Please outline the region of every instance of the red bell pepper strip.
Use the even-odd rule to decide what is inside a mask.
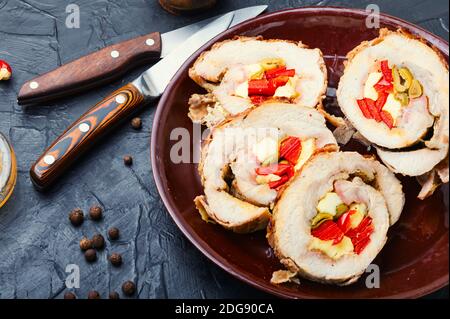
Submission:
[[[297,137],[290,136],[282,141],[279,151],[279,157],[285,159],[294,166],[297,162],[301,151],[301,140]]]
[[[378,111],[378,112],[382,112],[381,111],[383,107],[386,103],[388,96],[389,95],[385,92],[379,92],[378,94],[378,98],[375,104]]]
[[[374,85],[375,90],[378,92],[383,92],[392,91],[393,89],[393,83],[386,80],[383,76],[378,83]]]
[[[292,165],[290,164],[271,164],[273,165],[259,167],[255,169],[257,175],[266,175],[273,174],[279,176],[286,174],[292,169]]]
[[[361,111],[366,118],[371,119],[373,118],[367,106],[365,99],[360,99],[362,100],[357,100],[357,102]]]
[[[380,116],[385,124],[391,129],[394,127],[394,120],[390,113],[386,111],[382,110],[380,113]]]
[[[283,72],[286,70],[286,66],[282,66],[269,70],[265,71],[265,77],[268,79],[276,77],[278,73]]]
[[[281,76],[293,77],[295,74],[295,69],[286,69],[286,67],[281,67],[279,68],[278,68],[266,71],[265,74],[266,78],[269,79],[275,78]]]
[[[311,231],[311,235],[324,241],[333,240],[333,245],[340,243],[344,237],[344,233],[342,231],[335,222],[331,220],[328,220],[324,222],[319,226]]]
[[[259,95],[252,95],[254,96],[250,96],[250,98],[252,102],[253,105],[257,106],[261,104],[265,101],[266,101],[267,97]]]
[[[370,242],[371,241],[370,237],[367,237],[363,240],[362,240],[355,245],[354,246],[354,252],[359,255]]]
[[[367,240],[368,238],[370,242],[370,236],[373,232],[374,230],[374,226],[372,223],[372,219],[368,216],[366,216],[356,228],[352,229],[351,229],[345,234],[351,239],[353,246],[357,248],[358,251],[359,249],[358,255],[360,251],[361,252],[364,247],[368,244]],[[355,249],[354,250],[356,253]]]
[[[355,214],[357,212],[354,210],[350,210],[340,216],[337,222],[338,227],[341,229],[344,234],[346,234],[351,228],[351,215]]]
[[[274,189],[279,190],[279,188],[285,184],[290,178],[290,176],[288,175],[285,175],[281,176],[280,180],[276,181],[270,182],[268,184],[271,189]]]
[[[368,109],[373,119],[374,119],[378,122],[381,122],[382,120],[382,119],[376,106],[374,101],[371,99],[366,98],[365,101]]]
[[[272,85],[270,85],[269,81],[265,79],[261,79],[263,80],[252,80],[248,82],[249,85],[248,90],[248,94],[249,96],[253,95],[257,95],[272,96],[274,95],[276,88]]]
[[[279,87],[283,86],[289,81],[289,77],[285,76],[278,76],[280,77],[273,78],[269,80],[269,86],[272,86],[275,90]]]
[[[381,60],[381,70],[385,79],[389,82],[393,82],[392,70],[393,69],[389,68],[389,64],[387,60],[383,60],[382,62]]]

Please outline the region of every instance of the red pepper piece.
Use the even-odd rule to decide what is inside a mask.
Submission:
[[[278,76],[277,74],[286,70],[286,66],[282,66],[269,70],[265,71],[265,75],[267,79],[269,79],[274,78]]]
[[[386,111],[382,110],[380,113],[380,116],[385,124],[391,129],[394,127],[394,120],[390,113]]]
[[[256,174],[261,175],[266,175],[273,174],[279,176],[286,174],[292,169],[292,165],[290,164],[275,164],[267,166],[261,167],[256,168]]]
[[[259,95],[252,95],[254,96],[250,96],[250,98],[252,102],[255,106],[257,106],[263,103],[267,98],[267,97]]]
[[[269,70],[265,72],[265,75],[267,79],[270,79],[282,76],[293,77],[295,74],[295,69],[286,69],[286,67],[282,67],[270,70]]]
[[[366,98],[365,101],[368,109],[373,119],[374,119],[378,122],[381,122],[382,120],[382,119],[376,106],[374,101],[371,99]]]
[[[386,103],[388,96],[388,94],[384,92],[379,92],[377,101],[376,101],[375,105],[379,113],[380,112],[381,112],[383,107]],[[381,117],[381,114],[380,115]]]
[[[362,113],[363,113],[364,117],[369,118],[367,119],[372,119],[372,116],[368,109],[366,102],[364,99],[360,99],[362,100],[357,100],[357,102]]]
[[[270,84],[268,80],[264,79],[260,80],[253,80],[249,81],[248,96],[255,95],[273,96],[275,92],[276,88],[275,88],[271,85]]]
[[[378,83],[374,85],[375,90],[378,92],[389,92],[393,90],[393,83],[386,80],[383,76]]]
[[[271,189],[275,189],[278,190],[291,178],[287,175],[282,175],[284,176],[281,176],[280,180],[276,181],[270,182],[268,184]]]
[[[269,82],[269,86],[272,86],[275,90],[279,87],[283,86],[289,81],[289,77],[287,76],[278,76],[278,77],[270,79]]]
[[[301,150],[301,140],[297,137],[296,137],[291,136],[285,139],[284,139],[280,146],[279,153],[279,157],[285,159],[294,166],[296,164],[300,154]]]
[[[350,210],[340,216],[337,222],[338,227],[341,229],[344,234],[346,234],[351,228],[351,215],[352,215],[357,212],[354,210]]]
[[[367,237],[363,240],[362,240],[355,245],[354,246],[354,252],[359,255],[370,242],[371,241],[370,237]]]
[[[342,231],[334,221],[328,220],[324,222],[319,226],[311,231],[311,235],[315,237],[325,241],[329,240],[333,240],[333,245],[340,243],[344,237],[344,233]]]
[[[361,222],[358,226],[354,229],[349,230],[346,235],[350,238],[354,247],[354,252],[358,254],[365,248],[370,241],[370,236],[374,230],[374,226],[371,218],[367,216]]]
[[[381,60],[381,70],[386,81],[391,82],[393,81],[392,70],[393,69],[389,68],[389,64],[387,60],[383,60],[382,62]]]

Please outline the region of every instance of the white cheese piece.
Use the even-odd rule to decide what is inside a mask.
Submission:
[[[246,70],[249,78],[252,79],[260,79],[264,73],[264,70],[261,64],[251,64],[246,66]]]
[[[302,168],[302,167],[309,159],[315,152],[316,148],[315,143],[315,138],[311,138],[301,142],[301,151],[296,165],[295,166],[295,170],[298,170]]]
[[[336,192],[329,192],[320,200],[317,206],[317,210],[321,213],[326,213],[335,216],[337,212],[337,206],[338,206],[344,203],[343,202]]]
[[[259,161],[262,162],[269,158],[275,158],[275,156],[278,160],[278,154],[279,144],[278,140],[277,140],[273,138],[267,137],[263,139],[260,142],[255,144],[253,148],[253,152]]]
[[[295,76],[294,77],[290,77],[287,83],[283,86],[277,88],[275,92],[274,97],[279,97],[294,98],[298,96],[298,92],[296,91],[296,87],[298,79],[298,78],[299,77]]]
[[[247,81],[238,86],[235,91],[235,95],[244,98],[248,98],[248,91],[249,85]]]
[[[256,178],[256,182],[259,184],[266,184],[268,183],[277,181],[281,179],[282,178],[278,176],[273,174],[270,174],[266,175],[257,175]]]
[[[395,98],[393,94],[389,94],[389,95],[385,104],[382,109],[384,111],[388,112],[392,117],[394,121],[394,127],[395,125],[398,117],[401,115],[402,111],[402,106],[400,102]]]
[[[375,90],[374,85],[378,83],[383,76],[384,75],[380,72],[374,72],[370,73],[364,87],[364,98],[368,98],[374,100],[375,102],[378,98],[378,92]]]

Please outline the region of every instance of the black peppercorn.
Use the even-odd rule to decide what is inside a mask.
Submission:
[[[83,223],[84,219],[84,215],[81,209],[77,208],[73,210],[72,210],[69,215],[69,219],[73,226],[77,227],[81,225]]]
[[[120,234],[120,232],[118,228],[114,227],[113,227],[108,230],[108,235],[111,240],[117,240],[119,238]]]
[[[76,295],[72,292],[66,292],[64,295],[64,299],[76,299]]]
[[[89,213],[91,219],[97,221],[101,219],[103,211],[101,207],[97,206],[94,206],[90,208]]]
[[[89,292],[88,295],[88,299],[101,299],[100,295],[98,291],[93,290]]]
[[[95,250],[93,249],[89,249],[85,251],[84,255],[87,262],[92,262],[96,261],[97,257],[97,254]]]
[[[125,165],[127,166],[131,166],[133,162],[133,160],[131,156],[127,155],[125,156],[124,156],[123,160]]]
[[[135,283],[131,281],[125,281],[127,282],[123,283],[122,288],[123,293],[127,296],[131,296],[135,294],[136,288]]]
[[[120,299],[120,297],[118,293],[114,291],[109,294],[109,299]]]
[[[137,117],[136,117],[132,119],[131,124],[133,128],[133,129],[138,130],[142,128],[142,122],[141,118]]]
[[[81,250],[84,251],[88,250],[88,249],[92,248],[92,244],[93,246],[92,240],[89,239],[85,237],[83,237],[80,242],[79,245]]]
[[[113,253],[109,258],[110,261],[113,266],[118,267],[122,264],[122,257],[121,255],[117,253]]]
[[[103,236],[101,234],[97,234],[92,237],[92,239],[93,247],[98,250],[99,250],[103,249],[105,245],[105,241]]]

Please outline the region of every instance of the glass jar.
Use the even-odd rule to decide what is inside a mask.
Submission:
[[[159,1],[163,8],[172,13],[178,14],[182,14],[194,12],[207,9],[212,7],[216,4],[216,0],[159,0]]]
[[[5,137],[0,133],[0,208],[3,206],[11,195],[15,186],[17,177],[17,169],[16,160],[14,152],[12,148]]]

